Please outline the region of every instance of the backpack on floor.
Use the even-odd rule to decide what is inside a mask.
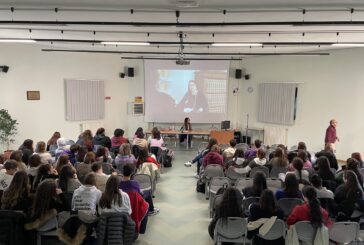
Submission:
[[[162,162],[163,166],[169,168],[167,167],[172,167],[172,161],[174,157],[174,151],[170,149],[167,149],[162,152]]]

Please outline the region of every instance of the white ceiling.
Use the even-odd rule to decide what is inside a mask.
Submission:
[[[110,52],[120,53],[121,57],[176,57],[180,47],[178,32],[184,32],[183,43],[190,42],[196,44],[184,45],[184,53],[196,53],[200,54],[186,57],[215,58],[239,58],[251,55],[265,54],[327,53],[331,50],[339,48],[331,46],[332,43],[364,43],[364,1],[360,0],[226,0],[199,0],[195,2],[191,0],[135,0],[131,1],[113,0],[52,0],[24,0],[20,1],[8,0],[0,0],[0,39],[12,38],[29,39],[36,39],[37,43],[28,45],[37,45],[44,49],[77,51]],[[123,41],[154,42],[149,46],[142,47],[130,46],[103,46],[100,41]],[[211,43],[221,42],[265,43],[263,47],[212,47]],[[186,3],[196,7],[177,7]],[[177,25],[176,10],[180,11]]]

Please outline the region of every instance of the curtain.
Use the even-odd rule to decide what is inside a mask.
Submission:
[[[104,98],[104,82],[97,80],[83,80],[65,79],[66,109],[66,120],[71,121],[98,120],[104,118],[105,111]]]
[[[295,108],[295,104],[296,92],[297,84],[291,83],[260,83],[259,86],[259,102],[258,117],[258,121],[267,123],[271,123],[285,125],[294,125]]]

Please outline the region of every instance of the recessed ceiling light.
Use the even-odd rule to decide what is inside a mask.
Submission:
[[[112,42],[104,41],[106,42],[101,42],[101,44],[108,45],[122,45],[137,46],[147,46],[151,44],[148,42],[118,42],[114,41],[116,42]]]
[[[0,42],[5,43],[36,43],[36,41],[31,39],[0,39]]]
[[[262,46],[262,44],[260,43],[213,43],[212,46],[219,47],[240,47],[238,46],[243,47],[255,47]]]

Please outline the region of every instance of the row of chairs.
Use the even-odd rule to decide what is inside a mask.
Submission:
[[[233,217],[229,217],[226,223],[219,219],[216,225],[214,233],[214,242],[219,245],[223,242],[227,242],[244,244],[252,242],[247,239],[247,232],[248,220],[245,218]],[[359,240],[359,227],[358,223],[352,222],[336,222],[329,230],[329,239],[332,244],[358,244]],[[308,221],[300,221],[295,224],[295,227],[299,241],[308,244],[314,244],[314,242],[316,231]],[[287,227],[284,221],[277,219],[268,233],[263,236],[258,234],[258,236],[263,239],[272,241],[281,238],[286,239]]]

